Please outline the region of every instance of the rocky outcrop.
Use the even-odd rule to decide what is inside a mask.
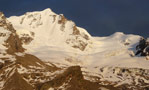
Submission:
[[[35,89],[37,84],[48,81],[52,76],[52,74],[56,76],[55,71],[59,71],[60,69],[53,65],[49,66],[49,65],[41,61],[41,60],[34,56],[29,54],[25,54],[21,56],[16,55],[16,60],[14,61],[6,60],[10,62],[9,63],[7,62],[4,63],[0,70],[0,90],[2,89],[3,90],[33,90]]]
[[[0,27],[2,27],[7,30],[9,30],[7,31],[11,33],[8,35],[7,34],[8,38],[4,43],[3,45],[9,49],[6,50],[8,54],[13,54],[17,52],[24,52],[25,49],[22,47],[22,45],[21,41],[16,33],[16,31],[13,27],[12,24],[7,21],[6,18],[3,13],[0,13],[0,18],[1,16],[0,23]],[[3,34],[5,33],[1,34],[1,36],[6,36],[6,33],[5,35]]]
[[[95,82],[91,82],[87,80],[84,79],[82,74],[81,67],[79,66],[72,66],[65,70],[65,72],[59,75],[58,75],[52,80],[42,84],[40,88],[40,90],[49,90],[47,89],[53,88],[55,90],[59,90],[63,89],[68,90],[99,90],[99,88],[103,88],[113,90],[117,90],[117,89],[111,86],[105,85],[106,86],[102,85],[101,85]]]
[[[137,49],[136,55],[140,54],[140,56],[149,56],[149,38],[145,39],[146,38],[141,38],[138,45],[136,47],[136,51]]]
[[[6,45],[4,46],[8,47],[7,52],[8,54],[12,54],[20,52],[21,53],[22,51],[23,53],[25,49],[22,47],[22,43],[17,34],[15,33],[12,34],[11,33],[9,37],[6,41]]]
[[[149,71],[148,69],[134,68],[118,67],[105,67],[98,69],[100,70],[100,74],[99,72],[97,76],[96,73],[94,77],[93,73],[90,73],[91,75],[88,73],[84,74],[85,78],[87,78],[93,82],[97,82],[102,85],[110,85],[118,89],[119,90],[149,90],[147,89],[149,86]]]
[[[34,88],[24,80],[22,76],[16,71],[12,76],[8,79],[3,87],[5,87],[1,90],[34,90]]]

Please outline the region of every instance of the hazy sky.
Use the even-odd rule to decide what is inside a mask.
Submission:
[[[0,0],[0,11],[4,12],[7,17],[14,15],[19,15],[23,14],[28,11],[37,11],[42,10],[48,8],[50,8],[55,12],[59,14],[63,14],[69,19],[74,21],[77,25],[78,26],[82,27],[88,30],[89,33],[94,36],[105,36],[113,34],[115,32],[121,32],[133,34],[138,34],[147,37],[149,37],[149,0]]]

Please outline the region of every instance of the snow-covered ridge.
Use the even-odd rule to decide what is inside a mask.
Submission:
[[[49,8],[42,11],[28,12],[25,14],[21,16],[13,16],[7,19],[12,23],[13,23],[14,28],[16,29],[18,34],[20,37],[20,38],[24,39],[25,42],[26,40],[25,36],[26,37],[30,44],[29,46],[37,46],[35,45],[42,46],[46,45],[49,46],[61,46],[76,50],[77,49],[82,51],[87,50],[91,44],[92,40],[92,38],[88,32],[84,29],[76,26],[74,22],[71,21],[66,19],[62,14],[58,15],[51,11]],[[73,48],[77,48],[75,49]]]

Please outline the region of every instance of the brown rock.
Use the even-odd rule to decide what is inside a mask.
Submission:
[[[80,33],[80,32],[75,25],[73,28],[73,35],[79,35]]]
[[[7,22],[6,18],[3,13],[0,12],[0,16],[2,19],[0,21],[0,27],[3,27],[12,33],[10,35],[8,38],[5,42],[4,46],[6,46],[8,48],[7,51],[8,54],[14,54],[16,52],[24,52],[25,49],[22,47],[22,45],[21,41],[16,33],[16,32],[11,23]],[[6,36],[4,34],[0,34],[0,36]]]
[[[34,90],[32,86],[25,81],[17,71],[6,81],[6,82],[3,89],[1,90]]]
[[[62,19],[57,22],[60,24],[65,24],[67,20],[63,15],[60,15],[61,18]]]
[[[21,40],[19,39],[18,35],[14,34],[10,34],[9,38],[6,40],[6,45],[4,45],[8,48],[7,51],[8,54],[13,54],[17,52],[24,52],[24,50],[25,50],[22,46]]]
[[[59,75],[54,79],[46,83],[45,83],[42,85],[41,86],[40,90],[48,90],[50,88],[55,88],[55,90],[58,90],[58,87],[62,86],[64,83],[67,84],[65,87],[66,90],[99,90],[100,87],[104,87],[111,90],[117,90],[117,89],[111,86],[107,86],[109,85],[105,86],[101,85],[95,82],[91,82],[87,80],[84,79],[82,74],[81,67],[79,66],[73,66],[71,67],[70,67],[63,73]]]
[[[53,71],[57,70],[59,68],[55,67],[56,66],[51,67],[47,65],[38,58],[34,56],[29,54],[25,54],[24,56],[16,56],[16,64],[19,64],[27,68],[31,68],[29,66],[39,67],[43,67],[48,70]],[[40,64],[40,65],[39,66],[39,64]]]

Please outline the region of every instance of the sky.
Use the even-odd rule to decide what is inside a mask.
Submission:
[[[59,14],[63,14],[66,18],[75,22],[77,26],[85,28],[92,36],[107,36],[112,34],[116,32],[123,32],[127,34],[135,34],[140,35],[145,37],[149,37],[149,0],[0,0],[0,11],[2,11],[7,17],[15,15],[21,15],[27,12],[35,11],[39,11],[43,10],[47,8],[51,8],[55,13]]]

